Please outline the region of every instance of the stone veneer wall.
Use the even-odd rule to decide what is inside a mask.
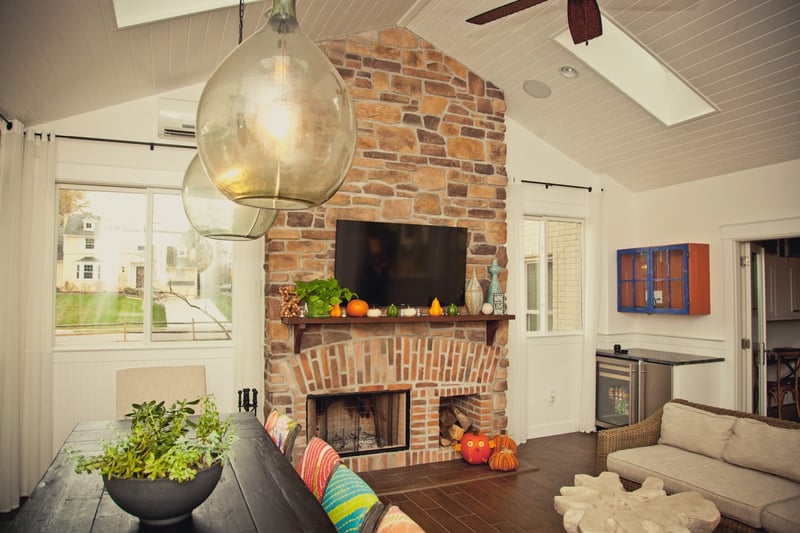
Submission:
[[[346,461],[358,471],[453,459],[453,451],[438,449],[438,399],[442,396],[470,394],[477,398],[480,429],[492,433],[506,427],[507,323],[500,326],[493,346],[486,346],[484,323],[398,324],[307,326],[300,355],[293,353],[292,328],[281,323],[278,289],[295,281],[333,276],[336,219],[390,221],[468,227],[467,275],[474,270],[487,290],[489,265],[495,257],[502,267],[507,263],[506,247],[505,100],[501,91],[408,30],[394,28],[321,43],[320,47],[337,67],[353,96],[358,122],[358,144],[352,168],[340,190],[324,205],[309,210],[281,212],[267,236],[265,265],[266,283],[265,411],[275,405],[306,425],[305,395],[310,392],[342,393],[399,388],[412,388],[411,450],[362,456]],[[306,447],[305,429],[295,444],[295,461]],[[499,278],[505,288],[505,270]]]

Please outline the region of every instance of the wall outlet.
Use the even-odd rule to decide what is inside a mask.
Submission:
[[[547,393],[547,403],[550,407],[551,406],[555,403],[556,395],[556,391],[554,390],[549,390]]]

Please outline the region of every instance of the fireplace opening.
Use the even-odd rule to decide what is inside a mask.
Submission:
[[[453,447],[460,442],[464,433],[473,429],[479,430],[476,421],[480,421],[481,409],[480,398],[476,395],[447,396],[440,399],[439,418],[439,441],[441,447]]]
[[[327,395],[307,395],[307,430],[310,438],[316,436],[326,441],[342,456],[369,454],[409,449],[409,431],[410,395],[408,390],[349,394]]]

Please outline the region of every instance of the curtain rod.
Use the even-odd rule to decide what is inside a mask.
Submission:
[[[56,138],[97,142],[102,142],[148,146],[152,152],[155,147],[179,148],[188,149],[196,149],[196,146],[179,144],[175,144],[155,142],[119,139],[92,137],[55,134]],[[34,133],[35,136],[41,137],[43,133]]]
[[[592,186],[583,186],[567,184],[554,183],[538,181],[528,180],[521,180],[522,183],[535,184],[544,185],[546,189],[550,187],[560,187],[569,188],[582,189],[592,192]]]

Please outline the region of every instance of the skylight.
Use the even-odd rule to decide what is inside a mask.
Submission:
[[[118,29],[176,17],[238,5],[238,0],[113,0]],[[245,0],[245,3],[252,3],[258,0]]]
[[[665,65],[629,36],[607,17],[603,13],[602,18],[603,35],[582,45],[573,45],[568,29],[556,36],[554,40],[631,98],[667,126],[671,126],[715,112],[716,108]]]

